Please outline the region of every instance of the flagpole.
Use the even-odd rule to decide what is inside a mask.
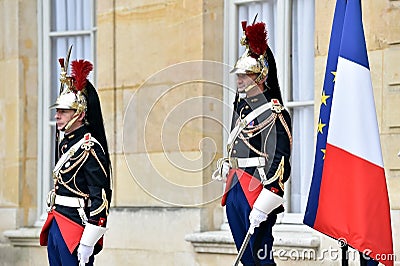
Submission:
[[[341,246],[342,254],[342,266],[348,266],[348,245],[346,244]]]

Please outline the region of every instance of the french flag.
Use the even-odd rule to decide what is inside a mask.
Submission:
[[[332,28],[318,123],[318,129],[313,176],[307,205],[304,218],[304,223],[318,231],[336,239],[340,239],[357,250],[386,265],[393,265],[394,261],[389,201],[384,169],[369,65],[362,21],[360,0],[337,0]]]

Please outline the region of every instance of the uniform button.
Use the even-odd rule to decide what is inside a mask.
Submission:
[[[56,206],[53,206],[53,210],[56,209]]]
[[[249,109],[249,106],[247,105],[246,104],[245,109]]]
[[[55,186],[56,191],[58,188],[59,190],[59,186]]]
[[[238,141],[237,140],[233,143],[238,144]]]
[[[233,150],[233,154],[236,154],[238,152],[235,150]]]
[[[244,118],[246,116],[243,114],[242,113],[241,118]]]

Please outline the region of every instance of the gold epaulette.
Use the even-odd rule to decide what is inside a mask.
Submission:
[[[271,101],[272,105],[271,110],[276,113],[281,113],[284,108],[282,104],[280,103],[278,99],[272,99]]]

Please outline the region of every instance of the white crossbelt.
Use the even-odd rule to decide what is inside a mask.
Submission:
[[[231,157],[229,163],[230,161],[230,166],[233,168],[237,168],[256,167],[264,167],[266,162],[264,157],[259,157],[243,158]]]
[[[220,158],[217,162],[217,168],[212,175],[212,179],[217,180],[226,180],[226,178],[228,171],[224,171],[224,166],[227,162],[231,168],[237,168],[256,167],[260,175],[262,182],[266,181],[266,176],[265,172],[263,168],[265,165],[266,161],[264,157],[239,158],[235,157],[231,157],[231,153],[233,146],[235,140],[246,126],[263,113],[268,110],[272,108],[272,104],[269,102],[262,105],[248,114],[245,118],[241,119],[239,123],[233,128],[228,137],[227,146],[228,158]]]
[[[245,127],[252,121],[262,114],[263,113],[268,110],[271,109],[272,104],[269,102],[262,105],[248,114],[245,118],[241,119],[241,120],[230,133],[228,137],[227,144],[227,148],[229,154],[231,150],[233,145],[232,145],[234,141]]]
[[[58,205],[60,205],[68,207],[81,208],[85,207],[85,200],[82,198],[72,197],[57,195],[55,195],[55,199],[54,203]],[[88,202],[88,207],[90,207],[90,199]]]

